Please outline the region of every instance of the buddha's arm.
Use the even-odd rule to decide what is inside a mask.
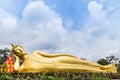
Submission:
[[[20,60],[19,57],[15,55],[14,55],[16,59],[14,66],[14,71],[19,71],[20,63],[19,64]]]
[[[32,53],[37,53],[37,54],[42,56],[45,57],[49,57],[49,58],[53,57],[66,56],[77,58],[77,57],[67,54],[50,54],[42,52],[42,51],[37,50],[34,52]]]

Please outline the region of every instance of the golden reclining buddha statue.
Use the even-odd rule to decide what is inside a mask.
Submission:
[[[86,72],[103,73],[115,73],[117,72],[116,68],[114,64],[110,64],[106,66],[103,66],[99,64],[85,60],[83,60],[74,56],[67,54],[48,54],[38,50],[34,51],[32,54],[28,55],[27,54],[22,46],[14,44],[12,44],[12,52],[14,55],[16,59],[15,62],[14,67],[14,71],[21,72]],[[22,58],[23,62],[20,66],[20,61]]]

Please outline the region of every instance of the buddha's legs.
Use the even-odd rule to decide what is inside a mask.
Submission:
[[[104,66],[100,65],[96,63],[85,60],[79,59],[79,58],[62,56],[62,57],[57,58],[57,62],[59,66],[60,69],[64,71],[64,70],[68,70],[69,71],[70,70],[75,71],[73,70],[77,71],[81,70],[79,71],[85,71],[98,72],[106,72],[106,69],[108,69]]]

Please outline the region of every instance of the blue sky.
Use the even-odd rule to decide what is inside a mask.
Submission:
[[[120,52],[120,26],[119,28],[120,22],[119,24],[120,18],[120,4],[119,6],[120,1],[118,0],[68,0],[70,1],[62,0],[11,0],[0,0],[0,37],[1,35],[0,42],[0,48],[8,47],[11,48],[10,43],[15,43],[20,44],[25,47],[26,51],[30,53],[35,50],[41,50],[45,52],[52,53],[66,53],[79,57],[86,58],[90,60],[96,60],[102,57],[107,57],[105,56],[112,55],[119,56]]]
[[[54,10],[58,13],[60,13],[61,18],[62,16],[63,21],[63,25],[66,26],[65,22],[70,21],[70,20],[74,22],[74,24],[72,27],[71,25],[72,29],[79,29],[81,25],[82,26],[85,22],[85,21],[88,17],[89,14],[87,8],[88,0],[84,1],[86,0],[71,0],[67,1],[63,0],[45,0],[45,1],[48,6],[52,6]]]

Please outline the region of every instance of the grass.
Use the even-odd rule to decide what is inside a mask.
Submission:
[[[107,80],[116,79],[120,79],[120,74],[112,74],[108,73],[110,74],[96,73],[17,73],[13,72],[15,73],[0,73],[0,80]]]

